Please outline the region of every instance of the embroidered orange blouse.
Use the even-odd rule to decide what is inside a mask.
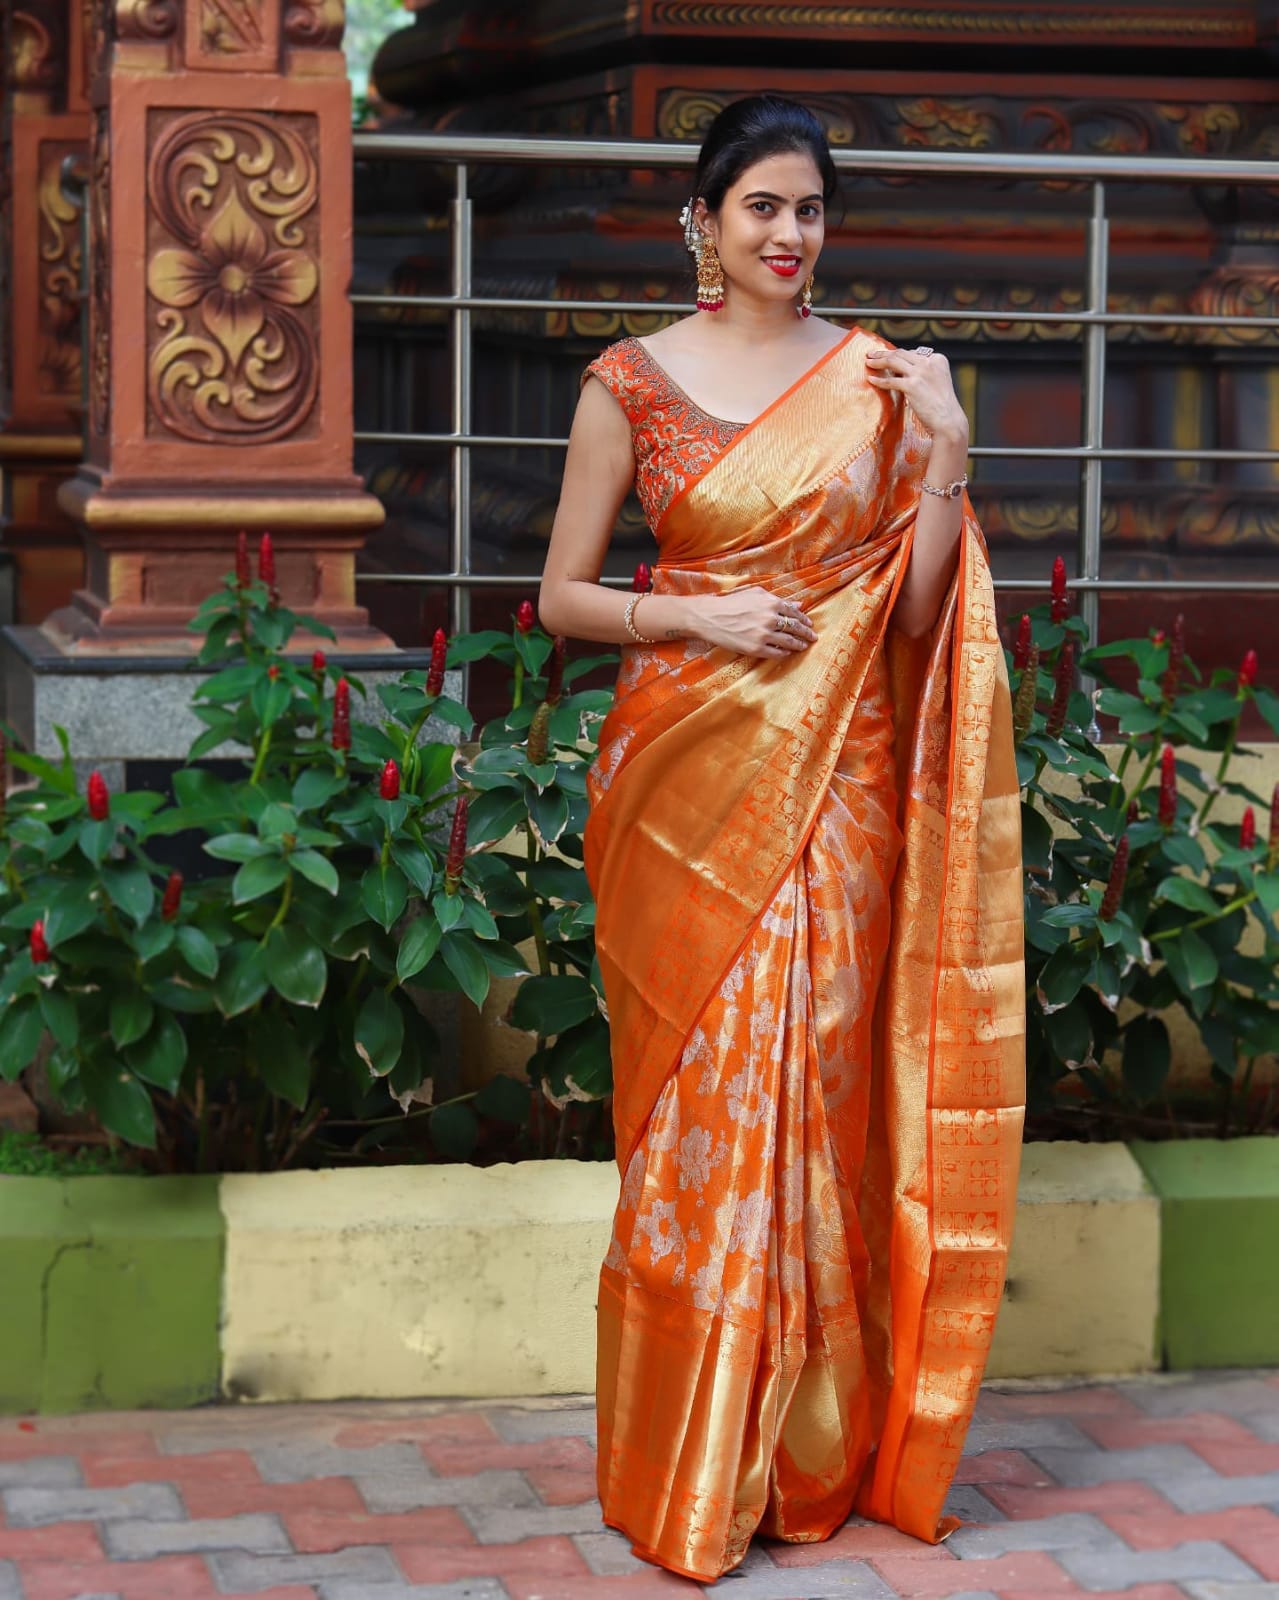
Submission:
[[[699,477],[747,424],[713,417],[694,403],[650,356],[636,337],[626,337],[609,346],[584,370],[582,382],[592,375],[598,378],[618,400],[630,424],[636,463],[636,492],[650,527],[655,530],[668,506],[692,479]]]

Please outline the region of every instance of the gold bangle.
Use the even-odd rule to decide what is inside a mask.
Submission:
[[[633,639],[638,643],[652,643],[661,642],[657,639],[641,634],[634,624],[633,617],[636,608],[640,600],[645,598],[647,591],[642,591],[632,596],[626,607],[624,615],[624,624]]]

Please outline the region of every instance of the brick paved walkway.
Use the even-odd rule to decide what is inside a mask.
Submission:
[[[0,1421],[0,1600],[210,1600],[227,1595],[298,1600],[632,1600],[713,1592],[634,1561],[623,1538],[600,1528],[593,1484],[593,1412],[582,1401],[499,1403],[357,1403]],[[1139,1600],[1279,1600],[1279,1372],[1257,1371],[1157,1377],[1071,1387],[992,1382],[984,1388],[949,1505],[967,1524],[936,1548],[872,1524],[851,1524],[825,1546],[755,1545],[745,1566],[712,1588],[728,1600],[891,1600],[894,1596],[978,1600],[1120,1595]]]

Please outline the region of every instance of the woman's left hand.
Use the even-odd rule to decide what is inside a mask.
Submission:
[[[901,349],[874,349],[866,355],[867,380],[876,388],[900,392],[925,428],[935,436],[967,441],[968,422],[956,395],[946,357],[924,346],[912,351]]]

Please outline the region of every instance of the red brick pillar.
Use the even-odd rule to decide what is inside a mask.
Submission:
[[[341,47],[341,0],[95,0],[92,81],[88,426],[86,459],[59,499],[84,527],[87,586],[45,628],[67,648],[148,651],[188,643],[182,630],[193,609],[229,567],[236,530],[273,532],[284,601],[326,620],[347,647],[386,646],[354,599],[355,554],[384,513],[352,472],[351,182],[350,97]]]
[[[63,195],[60,170],[66,156],[84,157],[89,132],[85,12],[80,0],[10,0],[4,7],[4,80],[0,151],[0,518],[5,551],[12,557],[18,621],[38,621],[67,600],[81,579],[82,559],[79,530],[57,503],[57,491],[81,456],[80,232],[78,208]]]

